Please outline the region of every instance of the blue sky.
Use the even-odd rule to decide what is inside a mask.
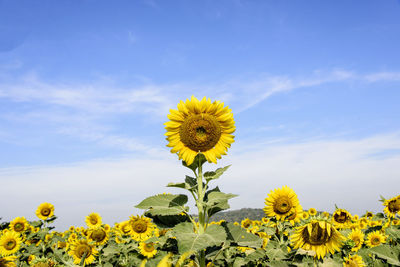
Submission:
[[[22,1],[0,0],[0,180],[10,198],[18,197],[14,206],[0,204],[1,216],[8,220],[20,215],[33,219],[33,210],[43,201],[55,203],[61,227],[72,224],[82,225],[84,216],[93,211],[99,212],[107,223],[123,220],[136,211],[132,207],[148,195],[169,191],[164,185],[185,175],[175,155],[170,154],[166,146],[163,124],[170,108],[174,109],[179,100],[195,96],[221,100],[232,108],[237,126],[236,140],[228,154],[218,165],[233,164],[231,170],[219,182],[220,187],[241,196],[231,201],[233,208],[250,207],[263,207],[263,200],[271,189],[287,185],[295,189],[304,208],[312,207],[332,211],[335,203],[359,215],[367,209],[380,211],[379,194],[389,197],[399,194],[393,186],[400,176],[400,52],[400,1],[191,1]]]

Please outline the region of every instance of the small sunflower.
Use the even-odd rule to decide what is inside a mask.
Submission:
[[[348,234],[348,239],[350,239],[354,241],[355,245],[351,250],[355,252],[359,250],[364,242],[364,233],[360,230],[362,229],[353,229],[349,235]]]
[[[247,218],[241,221],[241,227],[246,228],[246,229],[250,227],[252,224],[252,220],[251,220],[248,218]]]
[[[357,255],[349,255],[349,256],[344,258],[343,266],[346,267],[365,267],[366,265],[363,261],[361,256]]]
[[[365,244],[369,247],[375,247],[381,245],[381,244],[386,242],[386,236],[378,231],[372,231],[374,232],[370,232],[367,236],[367,241],[366,239]]]
[[[314,216],[317,214],[317,210],[314,208],[310,208],[308,211],[309,215]]]
[[[143,256],[144,256],[148,258],[152,258],[157,252],[156,247],[155,249],[155,244],[152,242],[144,243],[146,242],[142,242],[139,244],[140,252]]]
[[[221,155],[226,155],[226,151],[234,141],[234,137],[232,134],[235,130],[233,115],[231,109],[224,107],[224,103],[217,101],[212,102],[205,97],[200,101],[192,95],[191,100],[181,101],[177,106],[178,110],[170,110],[168,117],[171,120],[164,124],[167,131],[165,135],[172,153],[178,153],[179,159],[183,159],[187,165],[191,165],[196,155],[200,153],[204,154],[208,162],[216,163],[217,159],[221,159]]]
[[[17,217],[11,221],[9,227],[12,231],[19,233],[22,233],[30,228],[28,221],[23,217]]]
[[[131,232],[132,231],[129,221],[124,221],[120,223],[117,226],[118,233],[124,235],[129,235]]]
[[[90,244],[87,240],[83,239],[78,240],[72,242],[74,243],[69,244],[69,250],[68,254],[72,256],[74,260],[74,264],[79,264],[84,256],[85,256],[84,263],[84,265],[93,263],[95,261],[95,257],[98,253],[98,251],[96,250],[94,245]]]
[[[385,206],[384,211],[385,215],[386,213],[388,217],[393,218],[397,215],[396,214],[400,215],[400,195],[387,200],[385,200],[383,204]]]
[[[296,207],[300,205],[296,194],[293,189],[286,186],[282,186],[284,187],[276,189],[270,192],[265,200],[265,206],[263,210],[267,216],[273,217],[275,216],[277,220],[285,220],[285,218],[295,212]]]
[[[88,239],[94,242],[96,246],[97,245],[101,245],[106,243],[108,239],[108,233],[101,227],[97,227],[99,228],[93,228],[89,229],[88,234]]]
[[[293,226],[297,223],[299,223],[303,217],[303,213],[304,213],[301,205],[298,205],[290,215],[285,218],[285,220],[290,222]]]
[[[102,223],[102,219],[100,215],[97,213],[92,213],[87,216],[86,217],[85,221],[88,227],[91,228],[95,228],[100,227]]]
[[[156,227],[151,221],[151,219],[141,216],[131,216],[129,222],[129,223],[131,230],[130,234],[134,240],[139,241],[143,241],[149,238],[153,233],[153,232],[156,228]]]
[[[347,210],[343,209],[336,209],[332,216],[332,220],[335,226],[340,229],[345,228],[349,227],[348,226],[351,222],[352,217],[350,213]]]
[[[53,216],[54,214],[54,207],[52,204],[48,203],[44,203],[40,204],[36,211],[36,213],[37,217],[43,220],[45,220]]]
[[[331,223],[323,220],[311,220],[310,222],[296,228],[295,232],[290,238],[294,246],[294,249],[301,248],[305,250],[311,250],[315,252],[315,257],[319,258],[323,258],[327,252],[333,253],[340,250],[344,236],[337,231]]]
[[[19,249],[22,242],[22,241],[19,234],[13,231],[6,231],[8,232],[3,232],[2,236],[0,238],[0,255],[5,256],[7,256],[16,253]]]

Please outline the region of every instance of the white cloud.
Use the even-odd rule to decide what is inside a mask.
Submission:
[[[375,73],[372,73],[364,76],[364,79],[370,82],[390,81],[400,81],[400,72],[379,72]]]
[[[359,140],[323,140],[292,144],[279,143],[264,145],[266,143],[252,144],[237,142],[218,165],[207,165],[206,170],[231,164],[231,168],[218,180],[212,185],[218,185],[222,191],[240,195],[230,201],[232,208],[236,209],[246,207],[262,208],[269,191],[287,184],[295,190],[304,208],[314,207],[320,210],[333,211],[335,204],[354,213],[362,214],[365,210],[382,211],[381,203],[377,201],[381,194],[389,198],[399,194],[397,186],[400,169],[400,154],[392,154],[386,157],[373,157],[374,154],[391,149],[400,149],[400,133],[378,135]],[[72,225],[84,225],[84,216],[91,212],[98,212],[104,217],[104,221],[109,224],[127,219],[129,215],[141,213],[132,207],[148,196],[164,192],[185,192],[164,187],[169,182],[179,182],[189,172],[177,161],[177,157],[163,149],[157,156],[145,155],[135,158],[108,159],[84,162],[65,166],[40,166],[0,169],[0,180],[3,187],[9,189],[2,192],[2,198],[12,200],[12,205],[2,202],[1,209],[5,220],[9,220],[17,216],[24,216],[34,220],[34,211],[41,202],[50,202],[56,205],[56,213],[59,217],[57,226],[63,228]]]

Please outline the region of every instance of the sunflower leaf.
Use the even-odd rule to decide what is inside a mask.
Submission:
[[[205,156],[201,153],[198,153],[195,158],[192,164],[190,165],[186,165],[188,164],[184,161],[182,161],[182,165],[186,167],[191,169],[194,173],[198,167],[203,165],[207,160]]]
[[[384,244],[369,249],[371,253],[375,254],[378,257],[387,260],[388,263],[393,265],[400,266],[399,256],[400,254],[400,248],[391,246]]]
[[[158,195],[152,196],[145,199],[142,202],[135,206],[136,208],[148,210],[145,212],[152,215],[176,215],[182,212],[187,212],[189,207],[184,206],[188,200],[188,196],[181,194],[177,195],[169,194],[160,194]]]
[[[218,168],[216,171],[212,171],[206,172],[204,173],[204,177],[208,183],[211,180],[217,179],[232,165],[228,165],[228,166],[222,168]]]
[[[221,225],[225,230],[227,234],[227,240],[231,242],[234,245],[250,247],[257,248],[261,247],[261,246],[263,242],[261,238],[254,234],[250,233],[249,233],[243,228],[241,226],[235,225],[232,223],[226,223],[226,222],[221,224]]]
[[[216,225],[209,225],[203,234],[198,234],[194,232],[193,225],[192,223],[185,222],[179,224],[173,228],[173,233],[176,237],[178,242],[178,249],[181,254],[188,251],[198,251],[209,247],[222,245],[221,244],[226,241],[226,234],[222,226]]]

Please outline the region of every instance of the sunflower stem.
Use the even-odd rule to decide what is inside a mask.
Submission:
[[[205,229],[205,220],[204,205],[203,207],[204,201],[203,182],[202,165],[199,157],[198,173],[197,177],[198,191],[198,198],[196,202],[198,210],[198,214],[199,230],[199,234],[203,234]]]

